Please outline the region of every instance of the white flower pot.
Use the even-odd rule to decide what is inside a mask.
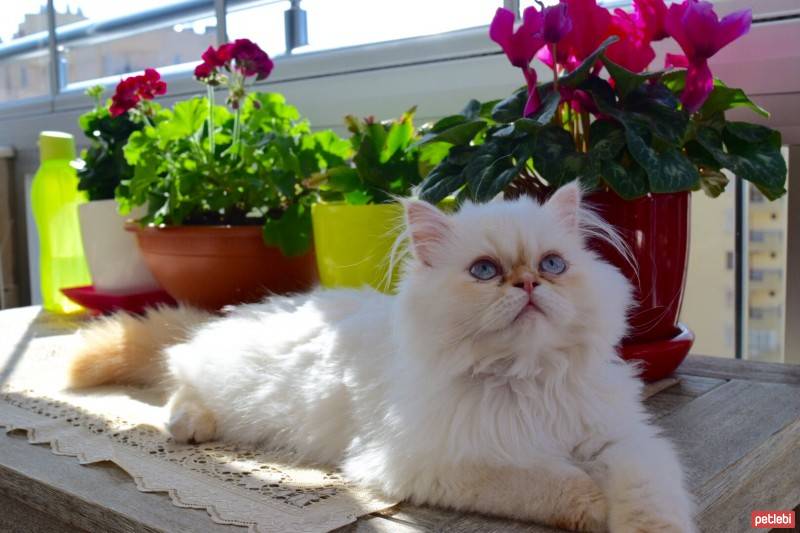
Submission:
[[[118,213],[115,199],[88,202],[79,206],[79,216],[84,250],[95,290],[99,292],[117,294],[128,294],[156,290],[160,287],[148,269],[140,253],[135,234],[124,230],[125,217]],[[142,214],[134,212],[129,217],[136,218]]]

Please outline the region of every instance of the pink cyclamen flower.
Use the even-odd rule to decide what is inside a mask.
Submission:
[[[681,95],[681,100],[686,110],[693,113],[702,106],[713,89],[713,76],[708,65],[708,59],[714,55],[722,48],[746,33],[750,28],[752,13],[749,9],[732,13],[719,20],[710,2],[694,0],[684,0],[683,4],[674,4],[670,6],[665,21],[665,28],[681,47],[685,55],[685,59],[673,55],[666,60],[671,64],[684,64],[688,66],[685,87]]]
[[[569,71],[573,70],[586,58],[593,53],[608,35],[612,17],[608,10],[597,5],[595,0],[561,0],[561,3],[567,6],[571,23],[571,30],[567,32],[558,44],[555,61]],[[539,59],[549,66],[553,66],[554,62],[550,50],[546,47],[538,55]]]
[[[572,29],[572,21],[568,13],[568,5],[562,2],[554,6],[543,8],[542,13],[543,24],[542,35],[545,41],[550,44],[555,44],[562,40]]]
[[[658,41],[669,37],[664,25],[667,12],[667,7],[663,0],[634,0],[636,16],[644,30],[648,34],[648,38],[652,41]]]
[[[546,44],[542,34],[543,18],[542,14],[532,7],[527,7],[523,14],[523,21],[519,28],[514,29],[515,17],[512,11],[499,7],[490,26],[490,38],[495,42],[500,45],[512,65],[522,69],[528,88],[528,97],[524,111],[524,117],[532,114],[539,106],[540,102],[537,87],[537,74],[530,64],[537,51]]]
[[[638,13],[632,14],[618,8],[614,13],[609,30],[609,34],[618,36],[619,40],[608,47],[606,54],[610,60],[633,72],[641,72],[645,70],[656,56],[651,44],[651,35],[648,27]]]

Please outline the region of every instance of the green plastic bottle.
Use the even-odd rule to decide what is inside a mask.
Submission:
[[[71,287],[90,285],[91,280],[83,250],[78,217],[78,205],[87,201],[85,194],[77,189],[78,181],[75,169],[69,163],[75,159],[75,145],[73,136],[64,132],[46,131],[40,134],[39,143],[41,164],[32,182],[31,203],[38,231],[40,256],[40,283],[43,306],[46,310],[64,314],[77,312],[83,309],[64,296],[59,289]]]

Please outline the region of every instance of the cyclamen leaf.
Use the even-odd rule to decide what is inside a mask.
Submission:
[[[589,75],[592,69],[608,46],[619,40],[618,36],[610,36],[602,42],[592,54],[585,58],[583,62],[571,72],[566,75],[561,77],[559,81],[561,85],[572,88],[577,88]]]
[[[616,90],[623,99],[634,90],[649,80],[661,77],[664,73],[663,71],[651,72],[640,74],[635,73],[619,65],[611,60],[603,53],[600,58],[615,83]]]
[[[462,123],[451,127],[438,133],[429,133],[411,146],[414,147],[433,142],[446,142],[455,145],[464,145],[469,143],[480,132],[486,128],[486,121],[479,119],[471,121]]]

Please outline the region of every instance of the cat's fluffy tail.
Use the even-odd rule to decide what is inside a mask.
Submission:
[[[100,319],[80,332],[81,342],[69,366],[68,383],[71,388],[81,388],[109,384],[125,384],[148,385],[159,382],[165,377],[166,369],[162,353],[164,348],[186,340],[192,328],[210,319],[212,314],[189,307],[161,307],[149,310],[145,317],[122,313]]]

